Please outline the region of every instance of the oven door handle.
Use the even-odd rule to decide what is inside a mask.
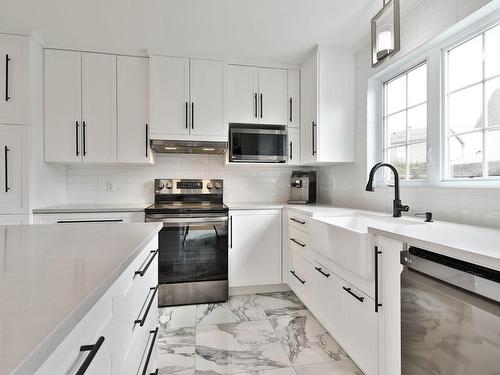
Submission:
[[[198,225],[217,224],[224,223],[228,222],[228,216],[223,216],[221,217],[217,217],[195,218],[150,218],[146,217],[146,222],[163,222],[163,227],[174,227],[181,226],[189,224],[190,225]]]

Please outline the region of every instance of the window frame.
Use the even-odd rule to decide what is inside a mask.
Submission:
[[[429,96],[429,69],[428,60],[425,59],[402,71],[390,78],[383,81],[382,84],[382,126],[381,136],[382,142],[382,160],[385,162],[389,162],[389,150],[404,147],[406,148],[406,177],[400,181],[410,182],[411,181],[416,183],[420,182],[424,182],[428,180],[429,140],[428,128],[429,120],[428,108]],[[408,75],[423,66],[425,66],[427,83],[426,84],[426,100],[408,107]],[[425,104],[426,106],[426,115],[427,119],[426,124],[426,140],[410,142],[409,140],[408,121],[408,114],[409,110],[416,108]],[[426,178],[412,179],[407,178],[409,171],[408,148],[412,145],[422,144],[425,143],[426,153]],[[406,103],[404,108],[398,111],[389,114],[387,109],[388,105],[388,84],[404,76],[406,77],[406,88],[405,86]],[[406,113],[406,139],[404,143],[394,146],[388,146],[388,117],[404,112]],[[385,181],[386,184],[392,181]]]

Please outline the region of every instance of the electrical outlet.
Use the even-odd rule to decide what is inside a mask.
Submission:
[[[106,181],[106,191],[110,192],[114,192],[115,188],[115,181],[111,179],[107,180]]]

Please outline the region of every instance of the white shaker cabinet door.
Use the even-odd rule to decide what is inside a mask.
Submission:
[[[288,70],[287,74],[288,82],[287,88],[288,94],[287,98],[288,102],[288,113],[287,111],[288,128],[300,128],[300,70]]]
[[[117,56],[117,116],[118,138],[118,161],[125,163],[151,163],[153,159],[149,144],[149,126],[148,122],[149,112],[149,63],[147,58],[123,56]]]
[[[154,138],[163,138],[172,139],[172,136],[176,136],[181,139],[189,134],[190,123],[189,118],[189,59],[185,58],[180,58],[160,56],[151,56],[149,60],[150,66],[150,111],[151,133],[154,134]]]
[[[288,165],[300,165],[300,152],[301,148],[300,139],[300,129],[296,128],[288,128]]]
[[[81,100],[81,53],[77,52],[45,49],[45,71],[44,75],[45,83],[44,91],[45,115],[45,162],[80,162],[82,155],[82,141]]]
[[[227,126],[223,120],[223,63],[217,61],[190,59],[190,111],[191,115],[190,122],[190,131],[191,135],[227,137]]]
[[[27,212],[28,208],[27,179],[28,169],[27,126],[4,125],[0,125],[0,214],[13,214]]]
[[[225,104],[226,122],[231,123],[238,123],[257,124],[259,115],[258,106],[258,69],[253,67],[232,65],[228,65],[226,70],[225,83],[226,87],[225,94]]]
[[[281,210],[237,210],[230,212],[230,247],[229,251],[230,263],[230,272],[229,281],[231,287],[251,286],[277,284],[281,283]]]
[[[91,53],[82,53],[82,138],[83,162],[115,162],[117,159],[116,146],[116,56],[112,55]]]
[[[259,123],[265,125],[286,125],[288,121],[287,120],[287,71],[282,69],[258,68],[259,80],[259,98],[258,102],[259,106]]]
[[[27,93],[25,88],[27,81],[28,38],[23,36],[14,35],[0,34],[0,123],[11,124],[27,124],[27,119],[25,115],[26,99]]]

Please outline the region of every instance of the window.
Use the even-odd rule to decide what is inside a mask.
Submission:
[[[499,178],[500,174],[500,26],[496,26],[471,39],[446,51],[446,82],[445,86],[446,98],[446,149],[445,153],[446,157],[445,179],[465,179],[479,178],[486,179]]]
[[[396,166],[402,180],[417,180],[426,179],[427,175],[427,63],[424,63],[385,83],[384,84],[384,160]],[[387,178],[392,177],[392,174],[386,174]]]

